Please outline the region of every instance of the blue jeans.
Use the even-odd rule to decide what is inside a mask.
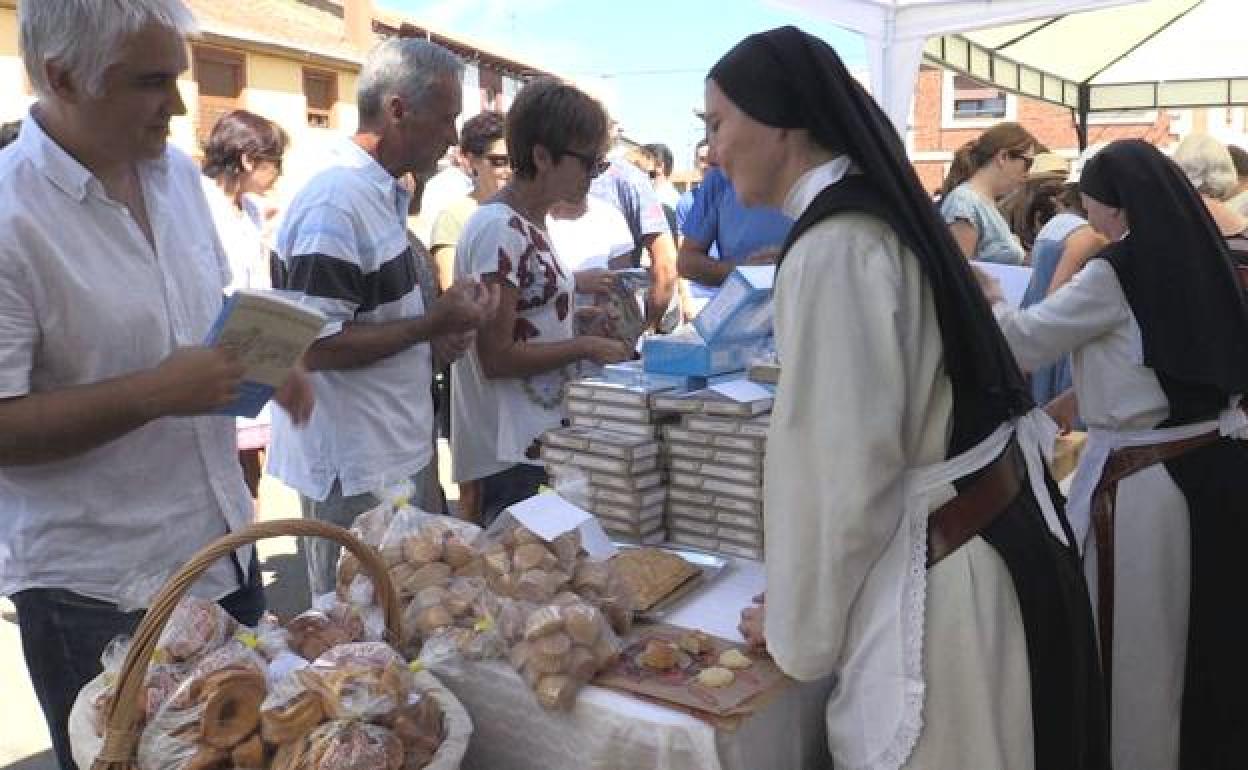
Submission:
[[[100,657],[105,648],[117,635],[132,635],[143,616],[142,611],[123,613],[113,604],[86,597],[64,589],[36,588],[15,593],[11,598],[16,608],[25,661],[37,697],[43,710],[59,765],[62,770],[75,770],[68,733],[69,715],[79,690],[102,671]],[[259,572],[258,558],[253,556],[246,586],[221,600],[220,605],[241,623],[254,627],[265,609],[265,595]]]
[[[501,512],[513,504],[529,498],[538,493],[540,487],[548,482],[548,477],[543,467],[521,463],[481,479],[481,527],[488,528]]]

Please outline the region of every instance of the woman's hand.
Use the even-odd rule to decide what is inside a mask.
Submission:
[[[587,294],[610,294],[614,289],[617,282],[616,276],[607,268],[592,268],[575,272],[576,289],[578,293]]]
[[[583,336],[576,339],[582,347],[582,357],[590,360],[599,365],[605,365],[631,360],[634,348],[624,341],[612,338],[595,336]]]

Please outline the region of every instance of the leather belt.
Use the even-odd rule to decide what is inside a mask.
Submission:
[[[1106,690],[1106,703],[1108,708],[1112,697],[1112,659],[1114,628],[1115,555],[1114,551],[1116,494],[1119,481],[1156,464],[1168,461],[1186,453],[1214,443],[1221,437],[1216,429],[1191,438],[1140,446],[1126,447],[1112,451],[1105,462],[1101,477],[1093,493],[1091,504],[1091,521],[1097,537],[1097,570],[1098,584],[1097,615],[1103,678]]]
[[[1024,474],[1021,453],[1015,440],[1011,440],[1001,455],[983,470],[979,477],[949,501],[930,514],[928,520],[928,534],[927,567],[932,567],[982,531],[1015,500],[1021,490]]]

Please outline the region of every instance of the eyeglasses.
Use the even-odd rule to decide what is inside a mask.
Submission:
[[[509,166],[510,162],[509,157],[504,154],[488,154],[484,156],[484,158],[492,168],[503,168]]]
[[[650,179],[653,180],[657,179],[659,174],[656,170],[652,170],[647,172]]]
[[[570,150],[564,150],[562,154],[568,156],[578,159],[583,165],[587,173],[593,178],[598,176],[605,172],[610,166],[610,161],[604,158],[591,156],[591,155]]]
[[[1026,153],[1017,151],[1010,151],[1008,154],[1009,157],[1023,161],[1024,171],[1030,171],[1035,161],[1035,155],[1027,155]]]

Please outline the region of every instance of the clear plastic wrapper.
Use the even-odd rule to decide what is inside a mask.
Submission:
[[[128,652],[131,640],[130,636],[119,636],[112,640],[101,655],[102,672],[98,679],[100,684],[92,698],[91,709],[91,724],[96,735],[102,738],[105,732],[105,721],[115,695],[118,682],[118,675]],[[189,673],[189,663],[159,663],[152,661],[147,670],[141,695],[144,705],[140,726],[147,724],[178,688]]]
[[[453,578],[445,587],[437,586],[424,589],[408,604],[404,617],[404,651],[411,656],[420,655],[422,660],[431,666],[452,657],[470,660],[486,660],[503,657],[506,647],[497,629],[496,619],[499,613],[499,598],[489,589],[485,578]]]
[[[361,607],[335,601],[332,594],[324,597],[325,601],[318,603],[323,609],[309,610],[292,619],[286,626],[290,650],[307,660],[315,660],[333,647],[351,642],[380,640],[384,631],[384,621],[380,617],[380,609],[373,607]]]
[[[264,659],[248,640],[234,639],[204,657],[142,731],[136,757],[140,770],[200,770],[204,768],[263,768],[265,755],[259,735],[260,713],[267,691]]]
[[[194,660],[224,644],[240,626],[216,601],[189,596],[179,601],[164,628],[153,654],[156,662],[179,663]]]
[[[570,709],[580,688],[617,659],[622,646],[603,612],[573,594],[560,594],[559,600],[545,605],[530,605],[524,623],[523,637],[510,647],[509,660],[532,689],[539,704],[550,710],[565,710]]]

